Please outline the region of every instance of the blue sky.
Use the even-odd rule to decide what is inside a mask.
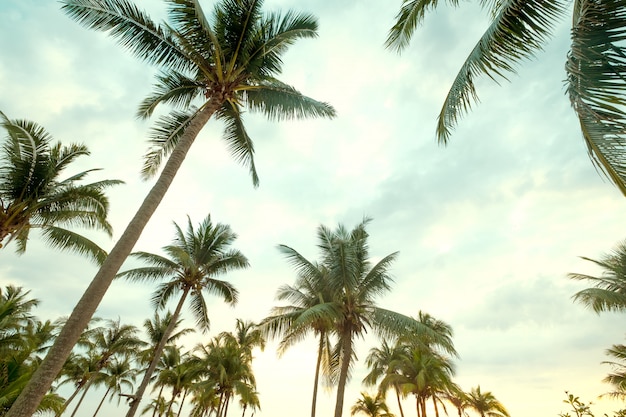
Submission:
[[[353,227],[367,215],[373,219],[369,227],[371,254],[377,259],[397,250],[401,252],[392,270],[396,285],[378,304],[415,317],[420,309],[452,325],[458,354],[456,381],[466,390],[477,385],[494,393],[514,416],[552,417],[565,410],[564,390],[598,403],[597,414],[617,407],[596,397],[610,388],[600,381],[609,372],[603,352],[613,343],[623,343],[622,315],[612,314],[598,316],[571,301],[571,296],[585,285],[567,280],[567,272],[599,272],[578,256],[598,258],[625,237],[624,197],[594,171],[564,90],[564,66],[569,36],[566,17],[546,49],[499,86],[489,80],[478,81],[481,102],[460,123],[447,148],[435,144],[436,116],[455,74],[485,27],[486,20],[477,7],[445,8],[429,15],[402,56],[382,48],[399,4],[370,0],[351,2],[266,0],[266,10],[290,8],[314,13],[320,19],[319,39],[300,41],[285,57],[284,80],[310,96],[333,104],[339,112],[337,119],[273,123],[251,114],[246,120],[254,142],[261,186],[254,190],[246,170],[233,161],[220,138],[221,125],[211,121],[200,135],[168,194],[135,249],[154,252],[171,241],[173,221],[184,225],[188,214],[196,224],[210,212],[214,221],[230,224],[239,235],[236,247],[249,257],[252,268],[226,276],[241,292],[240,302],[234,309],[209,296],[212,332],[187,340],[188,347],[221,331],[234,329],[235,318],[261,320],[275,303],[274,294],[280,285],[293,282],[295,275],[275,247],[286,243],[312,260],[317,257],[315,236],[317,225]],[[0,3],[0,109],[9,117],[37,121],[59,141],[86,143],[93,155],[80,161],[78,169],[103,168],[92,177],[122,179],[127,183],[110,192],[113,241],[94,235],[104,247],[111,248],[151,185],[138,179],[150,123],[133,117],[139,101],[150,92],[153,72],[104,35],[84,29],[64,15],[56,2],[11,1]],[[43,302],[36,312],[42,319],[68,315],[95,272],[95,267],[74,255],[59,253],[43,246],[34,235],[24,256],[15,256],[10,247],[0,252],[0,285],[22,285]],[[255,365],[262,409],[256,416],[286,417],[296,410],[308,413],[316,345],[312,339],[276,358],[275,343],[256,355]],[[149,303],[150,287],[115,281],[96,314],[140,325],[152,312]],[[362,391],[363,360],[376,341],[368,337],[357,344],[360,362],[346,393],[346,413]],[[143,0],[136,2],[158,20],[165,16],[163,1]],[[332,412],[335,392],[324,392],[318,408],[320,415]],[[95,391],[86,399],[95,405],[101,394]],[[84,405],[82,416],[92,415],[95,406]],[[203,0],[207,12],[213,3]]]

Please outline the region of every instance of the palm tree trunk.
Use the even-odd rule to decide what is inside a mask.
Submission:
[[[398,387],[396,386],[394,386],[395,391],[396,393],[397,401],[401,417],[404,417],[403,409],[402,407],[400,395],[400,391]]]
[[[433,403],[435,412],[435,416],[438,417],[439,417],[439,415],[437,403],[437,398],[434,394],[433,396]]]
[[[107,396],[112,388],[113,387],[108,387],[106,391],[92,417],[96,417]]]
[[[421,417],[421,410],[420,403],[420,399],[418,395],[416,395],[416,407],[417,417]]]
[[[185,400],[188,393],[188,389],[187,391],[185,388],[183,396],[181,400],[181,402],[178,413],[177,412],[177,417],[180,417]]]
[[[91,380],[87,382],[84,387],[84,390],[76,406],[70,417],[74,417],[78,409],[85,397],[87,392],[91,385],[92,381]]]
[[[426,408],[426,399],[425,397],[421,397],[420,400],[420,402],[422,410],[422,417],[427,417]]]
[[[162,394],[163,391],[165,386],[163,385],[162,385],[159,391],[159,393],[157,397],[157,401],[158,400],[161,398]],[[152,417],[155,417],[156,415],[157,409],[156,406],[153,412]]]
[[[316,365],[314,381],[313,394],[311,409],[311,417],[315,417],[316,411],[316,403],[317,395],[319,380],[319,376],[321,364],[321,360],[323,353],[324,340],[324,336],[323,331],[320,335],[320,340],[318,350],[318,355]]]
[[[65,411],[71,402],[76,396],[80,391],[84,384],[80,384],[72,394],[65,402],[61,408],[55,415],[55,417],[60,417]]]
[[[173,150],[156,182],[95,276],[79,301],[44,359],[5,417],[31,417],[62,368],[83,331],[86,327],[124,261],[129,255],[151,217],[161,202],[198,134],[214,113],[222,104],[222,100],[207,100],[208,105],[200,109]]]
[[[176,325],[185,300],[190,290],[189,288],[186,288],[183,293],[180,299],[168,325],[154,351],[154,356],[150,365],[146,371],[143,379],[141,383],[133,397],[128,411],[125,417],[133,417],[137,411],[143,395],[150,381],[152,374],[156,368],[160,359],[161,354],[168,340]]]
[[[352,332],[346,332],[342,339],[342,360],[337,390],[336,404],[334,417],[341,417],[342,415],[345,391],[345,387],[347,383],[347,377],[352,355]]]

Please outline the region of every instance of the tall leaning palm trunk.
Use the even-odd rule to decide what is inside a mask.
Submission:
[[[201,129],[205,125],[221,103],[211,102],[198,112],[172,152],[162,172],[118,241],[93,279],[66,322],[55,342],[31,379],[7,414],[6,417],[31,417],[61,369],[65,360],[70,354],[75,344],[86,327],[117,273],[139,238],[143,230],[165,195],[190,148]]]
[[[274,120],[314,117],[333,117],[336,111],[328,104],[313,100],[275,78],[282,72],[281,57],[297,39],[317,37],[317,22],[313,16],[296,13],[261,15],[261,0],[222,0],[214,6],[213,23],[206,18],[197,0],[169,0],[171,24],[157,25],[127,0],[63,0],[63,7],[69,16],[90,29],[107,32],[143,61],[162,67],[153,93],[141,103],[139,115],[148,118],[159,104],[169,104],[185,111],[173,111],[169,117],[161,118],[153,132],[153,149],[148,153],[143,172],[146,177],[158,172],[161,161],[169,155],[165,167],[135,215],[74,309],[62,331],[39,368],[7,415],[11,417],[30,417],[49,388],[89,320],[165,194],[199,132],[214,114],[226,123],[225,137],[235,158],[249,167],[254,185],[259,184],[254,166],[252,141],[245,129],[241,115],[243,105]],[[197,111],[191,104],[202,101]]]

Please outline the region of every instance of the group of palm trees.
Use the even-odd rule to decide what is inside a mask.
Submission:
[[[69,17],[88,28],[108,33],[139,59],[160,69],[153,91],[139,106],[138,115],[148,119],[160,104],[171,105],[174,110],[158,119],[150,134],[151,147],[146,155],[142,172],[146,179],[158,176],[153,186],[113,248],[108,253],[96,244],[58,225],[81,225],[111,232],[106,216],[109,204],[102,190],[120,182],[116,180],[77,186],[89,170],[62,181],[57,177],[65,166],[88,151],[83,145],[51,146],[49,135],[33,122],[10,120],[1,113],[2,125],[8,133],[0,176],[0,245],[15,241],[18,251],[25,250],[30,228],[39,227],[52,245],[86,254],[102,265],[57,336],[44,359],[24,359],[22,365],[37,369],[8,413],[10,417],[29,417],[42,402],[91,321],[94,312],[169,187],[198,134],[211,118],[219,119],[225,124],[224,137],[235,158],[249,169],[255,187],[259,181],[254,162],[254,146],[242,120],[243,109],[264,114],[272,120],[336,116],[331,105],[309,98],[278,79],[282,69],[282,55],[299,39],[317,37],[317,19],[306,13],[262,13],[262,0],[219,0],[207,17],[197,0],[167,0],[169,23],[158,24],[128,0],[62,0],[62,9]],[[310,330],[320,337],[320,358],[336,363],[338,389],[335,416],[341,415],[345,385],[354,356],[354,339],[370,327],[385,339],[409,332],[425,335],[433,346],[446,349],[440,335],[419,321],[375,306],[371,301],[389,289],[388,267],[395,257],[393,253],[369,269],[363,226],[351,232],[320,230],[320,238],[330,238],[320,263],[310,263],[289,247],[282,248],[298,269],[299,281],[281,296],[289,300],[289,291],[317,291],[320,281],[330,286],[317,305],[298,304],[276,312],[263,326],[268,335],[283,337],[285,348]],[[595,163],[602,167],[612,181],[625,191],[622,137],[624,132],[623,111],[623,51],[619,41],[624,33],[626,4],[616,1],[574,1],[572,43],[567,65],[569,95],[580,120],[583,134]],[[439,139],[445,143],[458,119],[476,99],[474,77],[483,74],[494,77],[513,70],[516,63],[540,49],[569,2],[559,0],[525,1],[481,1],[494,20],[467,60],[454,83],[439,119]],[[427,11],[437,5],[436,1],[404,0],[396,25],[392,28],[387,45],[399,49],[404,47]],[[180,306],[190,294],[194,313],[206,318],[202,297],[195,297],[195,284],[178,282],[162,286],[155,299],[162,305],[178,290],[182,293]],[[171,266],[147,255],[139,255],[164,270]],[[136,408],[142,395],[141,389],[130,398]],[[173,253],[168,253],[175,262],[184,263]],[[136,280],[156,276],[136,274]],[[331,347],[326,338],[337,339]],[[149,368],[155,368],[157,354]]]
[[[260,407],[252,365],[252,350],[256,347],[264,348],[265,339],[253,323],[237,319],[235,332],[222,332],[205,344],[201,343],[187,351],[178,343],[182,337],[194,331],[190,328],[179,329],[181,323],[169,311],[163,315],[155,314],[143,324],[145,337],[141,337],[139,328],[116,320],[93,318],[55,380],[55,387],[46,394],[36,409],[36,413],[74,416],[83,404],[83,400],[91,389],[99,387],[105,390],[92,415],[96,417],[106,399],[116,400],[119,406],[122,399],[132,396],[138,379],[156,356],[157,366],[150,380],[153,390],[158,394],[143,408],[142,415],[178,417],[187,400],[192,406],[189,416],[198,417],[213,415],[220,417],[226,416],[229,404],[237,397],[242,409],[253,412]],[[29,292],[18,287],[6,286],[0,293],[0,415],[5,415],[29,379],[63,323],[63,319],[42,322],[32,314],[32,310],[40,301],[28,297]],[[58,388],[66,385],[74,387],[67,399],[58,394]],[[156,354],[157,347],[163,339],[166,343],[162,353]],[[175,330],[167,335],[172,323]]]

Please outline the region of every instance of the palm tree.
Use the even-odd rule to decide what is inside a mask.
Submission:
[[[389,388],[393,387],[396,394],[396,398],[401,417],[404,417],[404,414],[401,401],[401,395],[404,395],[399,383],[396,378],[400,371],[399,364],[401,359],[406,352],[406,346],[399,343],[391,344],[386,340],[383,340],[380,347],[371,348],[366,359],[366,364],[370,371],[363,379],[363,383],[368,386],[376,385],[380,378],[381,381],[378,390],[379,393],[384,396]]]
[[[180,293],[178,303],[168,326],[155,350],[153,359],[145,374],[142,382],[136,392],[127,416],[132,417],[136,411],[153,372],[157,365],[162,351],[169,339],[177,322],[186,299],[190,296],[191,308],[197,324],[202,330],[208,330],[210,323],[203,293],[205,291],[221,296],[224,301],[233,305],[237,302],[238,292],[230,283],[213,277],[234,270],[248,267],[248,259],[239,251],[230,247],[238,237],[228,225],[218,223],[213,225],[209,214],[195,231],[189,217],[186,233],[175,223],[175,238],[171,244],[162,248],[169,257],[143,252],[137,252],[130,255],[150,265],[150,266],[123,271],[119,276],[134,281],[152,281],[166,279],[167,281],[160,285],[151,298],[156,308],[163,308],[172,297]]]
[[[132,391],[137,371],[137,370],[132,367],[131,361],[127,357],[121,358],[116,357],[114,360],[108,363],[104,370],[102,382],[107,388],[92,417],[96,417],[107,396],[111,393],[109,400],[111,401],[116,394],[122,394],[124,387]],[[121,397],[118,395],[118,406]]]
[[[149,366],[154,357],[155,350],[159,343],[162,339],[172,319],[172,313],[168,310],[163,318],[159,316],[158,311],[155,311],[153,318],[144,320],[143,326],[148,337],[148,347],[139,353],[139,357],[141,362]],[[166,344],[174,343],[180,338],[194,331],[192,328],[185,328],[175,332],[174,331],[181,323],[183,319],[178,319],[174,326],[172,333],[167,339]]]
[[[609,364],[614,370],[603,379],[603,382],[609,383],[613,386],[613,390],[602,396],[607,396],[620,399],[626,398],[626,345],[621,344],[615,345],[605,351],[606,355],[610,356],[614,360],[607,361],[603,361],[603,364]]]
[[[104,261],[107,253],[92,241],[63,227],[75,225],[102,230],[111,236],[113,230],[107,220],[109,204],[104,189],[123,182],[115,180],[107,180],[86,184],[79,184],[92,170],[83,171],[64,179],[58,178],[77,158],[90,154],[85,145],[75,144],[64,146],[59,143],[53,144],[51,135],[42,127],[33,122],[25,120],[11,120],[0,111],[0,124],[8,133],[0,155],[1,162],[0,169],[0,249],[15,239],[17,253],[25,252],[30,230],[36,228],[41,229],[45,239],[50,246],[70,250],[87,255],[100,264]]]
[[[506,409],[495,397],[491,392],[481,392],[479,385],[475,388],[472,388],[470,392],[467,395],[467,406],[479,413],[481,417],[509,417],[508,411]]]
[[[169,156],[154,185],[78,303],[49,353],[7,417],[29,417],[55,378],[123,263],[168,189],[196,137],[212,116],[226,122],[225,137],[235,158],[249,167],[254,185],[259,183],[253,160],[253,143],[245,128],[242,117],[243,106],[274,120],[316,117],[334,118],[335,112],[331,105],[311,99],[278,79],[282,71],[282,57],[293,43],[302,38],[317,37],[317,22],[314,16],[295,12],[263,14],[263,0],[221,0],[214,6],[212,15],[207,18],[197,0],[168,0],[170,24],[156,24],[128,0],[63,0],[63,9],[69,16],[89,28],[109,33],[139,58],[160,68],[154,92],[140,104],[139,114],[148,118],[159,104],[170,104],[178,109],[160,119],[152,133],[153,149],[148,152],[143,172],[146,176],[156,174],[162,161]]]
[[[390,413],[387,405],[385,402],[384,398],[379,392],[374,398],[365,392],[361,392],[361,396],[351,408],[351,415],[362,413],[369,417],[394,417],[393,413]]]
[[[329,336],[334,324],[329,320],[314,313],[319,306],[331,301],[330,287],[327,282],[328,274],[322,265],[310,264],[306,259],[299,257],[297,253],[290,248],[280,245],[279,249],[289,258],[298,271],[298,276],[295,286],[283,285],[277,291],[276,299],[282,301],[291,301],[291,305],[273,307],[269,316],[262,321],[260,325],[261,330],[270,338],[282,338],[278,351],[280,356],[295,343],[302,340],[309,332],[313,332],[319,339],[311,408],[311,417],[315,417],[320,372],[323,368],[326,379],[330,382],[332,373],[331,366],[331,344]],[[297,320],[298,326],[293,325]]]
[[[626,4],[619,0],[597,1],[531,0],[481,1],[480,3],[491,18],[491,23],[470,53],[452,84],[438,118],[437,136],[440,143],[446,144],[459,119],[478,101],[475,82],[478,77],[486,75],[495,81],[499,78],[506,79],[507,73],[515,73],[518,64],[541,50],[551,37],[559,21],[566,18],[568,5],[573,4],[571,15],[571,47],[565,64],[568,94],[573,108],[580,122],[581,131],[593,163],[626,195],[626,154],[624,149],[626,125],[625,96],[626,49],[621,41],[626,31]],[[390,30],[386,46],[401,51],[409,44],[411,37],[429,10],[435,10],[439,2],[431,0],[404,0],[395,24]],[[461,1],[446,1],[457,7]]]
[[[601,260],[596,260],[582,256],[582,259],[592,262],[602,269],[602,274],[598,277],[585,274],[569,273],[568,277],[575,280],[590,281],[595,286],[577,292],[573,297],[573,299],[591,308],[597,313],[605,311],[626,311],[626,241],[619,243],[612,252],[603,256]]]
[[[384,338],[397,337],[402,334],[411,333],[417,334],[424,333],[436,340],[438,335],[428,327],[410,317],[376,306],[375,298],[390,290],[392,279],[389,273],[389,268],[396,257],[397,253],[388,255],[374,265],[370,265],[366,226],[370,219],[366,219],[350,231],[340,224],[334,232],[321,225],[318,230],[318,245],[323,259],[319,262],[328,270],[328,281],[331,300],[315,307],[315,314],[333,323],[333,332],[337,333],[338,341],[334,355],[338,359],[339,367],[337,397],[334,416],[341,417],[343,409],[344,395],[350,369],[355,358],[354,339],[371,329]],[[290,261],[300,265],[314,265],[296,251],[285,246]],[[295,330],[303,326],[308,326],[308,320],[297,318],[292,325]]]

